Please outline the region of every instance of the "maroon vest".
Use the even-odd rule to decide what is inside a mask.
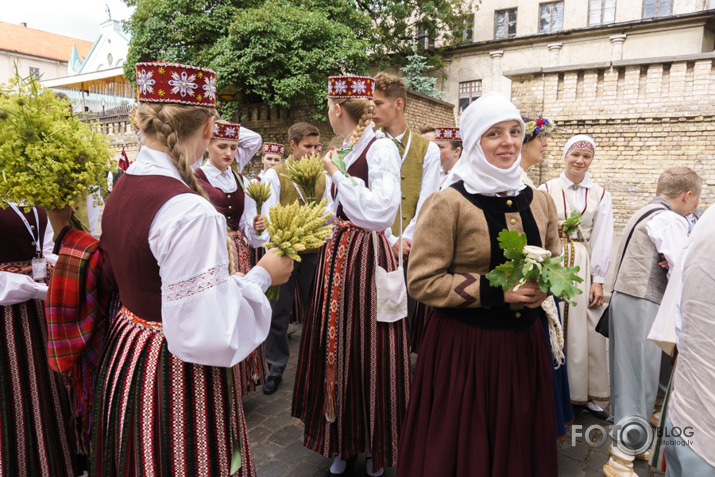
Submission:
[[[367,153],[369,149],[376,140],[378,138],[373,138],[367,145],[357,159],[347,170],[348,174],[354,177],[362,179],[367,187],[369,188],[369,182],[368,178],[369,168],[367,160]],[[341,204],[339,204],[337,210],[336,216],[343,220],[350,220],[344,212]],[[337,194],[335,183],[331,183],[331,195],[334,201]]]
[[[0,263],[26,261],[30,260],[36,256],[36,246],[32,244],[34,241],[21,219],[9,205],[5,204],[8,207],[4,209],[0,208],[0,248]],[[41,208],[37,208],[39,223],[39,233],[41,248],[44,244],[44,236],[47,224],[47,216],[45,210]],[[22,207],[17,207],[24,215],[33,229],[33,233],[36,239],[38,225],[35,220],[34,212],[31,209],[26,213]]]
[[[157,175],[138,176],[124,173],[115,185],[107,201],[102,218],[102,231],[100,245],[105,261],[110,263],[123,305],[138,316],[149,321],[161,322],[161,281],[158,264],[150,249],[148,238],[151,224],[157,212],[170,198],[183,193],[195,193],[178,179]]]
[[[225,193],[220,189],[211,185],[207,178],[204,171],[199,168],[195,173],[199,182],[217,211],[226,217],[228,228],[233,231],[238,230],[241,218],[244,208],[244,193],[242,188],[234,176],[237,188],[236,192]],[[239,174],[242,181],[243,177]]]

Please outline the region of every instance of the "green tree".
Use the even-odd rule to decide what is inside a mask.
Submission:
[[[223,88],[232,93],[233,103],[262,101],[271,106],[278,105],[288,107],[297,101],[306,100],[315,106],[314,113],[319,118],[327,96],[327,76],[338,73],[364,73],[368,65],[368,42],[357,35],[355,27],[331,19],[331,12],[323,9],[309,9],[292,5],[284,1],[272,1],[258,7],[240,10],[230,27],[227,35],[219,39],[208,51],[212,60],[208,66],[216,71]],[[359,29],[369,28],[369,21],[352,9],[353,24]],[[232,113],[231,105],[227,104],[222,113]]]
[[[423,75],[424,71],[429,68],[426,57],[418,53],[416,43],[412,41],[414,50],[412,54],[407,57],[408,64],[400,69],[407,75],[404,78],[406,85],[409,89],[440,99],[444,96],[444,92],[435,88],[434,86],[438,78]]]

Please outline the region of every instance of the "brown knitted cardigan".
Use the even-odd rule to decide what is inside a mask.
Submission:
[[[461,181],[444,190],[433,194],[425,201],[416,228],[408,268],[408,288],[411,296],[423,303],[438,309],[449,316],[472,325],[491,329],[522,328],[530,326],[536,319],[536,311],[529,309],[518,310],[505,304],[503,290],[490,286],[484,275],[505,260],[497,240],[498,235],[504,228],[527,233],[528,244],[547,248],[554,256],[561,253],[561,243],[559,239],[557,211],[548,193],[528,187],[513,197],[495,197],[467,193]]]

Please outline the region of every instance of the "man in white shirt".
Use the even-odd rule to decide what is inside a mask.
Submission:
[[[618,428],[636,417],[647,425],[655,404],[661,369],[661,357],[668,365],[670,357],[664,356],[658,345],[646,339],[656,317],[670,275],[688,238],[689,224],[685,217],[693,213],[698,204],[703,180],[688,167],[674,167],[663,172],[659,179],[655,198],[632,216],[623,233],[624,238],[615,261],[614,290],[611,300],[609,327],[609,344],[612,410],[616,427],[611,436],[614,440],[610,459],[603,469],[606,476],[633,476],[633,460],[637,455],[646,458],[647,448],[637,446],[641,443],[630,435],[622,436]],[[661,256],[667,261],[669,270],[665,270],[660,266]]]
[[[380,71],[375,77],[375,88],[373,99],[375,106],[372,119],[377,128],[381,128],[383,133],[394,141],[398,147],[401,159],[401,192],[402,200],[401,207],[403,260],[408,260],[414,231],[420,209],[425,199],[431,194],[439,190],[440,182],[440,157],[439,148],[432,142],[408,128],[405,118],[407,89],[403,79]],[[385,231],[386,235],[392,246],[395,257],[399,252],[398,238],[400,234],[400,211],[398,213],[393,226]],[[410,328],[411,316],[416,303],[410,299],[408,318],[408,328]]]

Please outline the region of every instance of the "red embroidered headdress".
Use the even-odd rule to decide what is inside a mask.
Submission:
[[[435,127],[435,140],[441,140],[460,141],[462,140],[459,128],[453,127]]]
[[[238,141],[239,137],[240,124],[226,121],[216,121],[214,125],[214,129],[212,137],[214,139],[234,141]]]
[[[342,75],[340,76],[330,76],[328,82],[328,97],[336,99],[341,98],[372,98],[374,93],[374,81],[373,77],[352,75]]]
[[[146,102],[174,103],[212,107],[216,107],[216,72],[207,69],[173,63],[145,62],[136,64],[137,101]]]
[[[284,154],[285,146],[281,144],[264,142],[263,146],[263,150],[264,154],[267,153],[272,153],[279,154],[282,156]]]

